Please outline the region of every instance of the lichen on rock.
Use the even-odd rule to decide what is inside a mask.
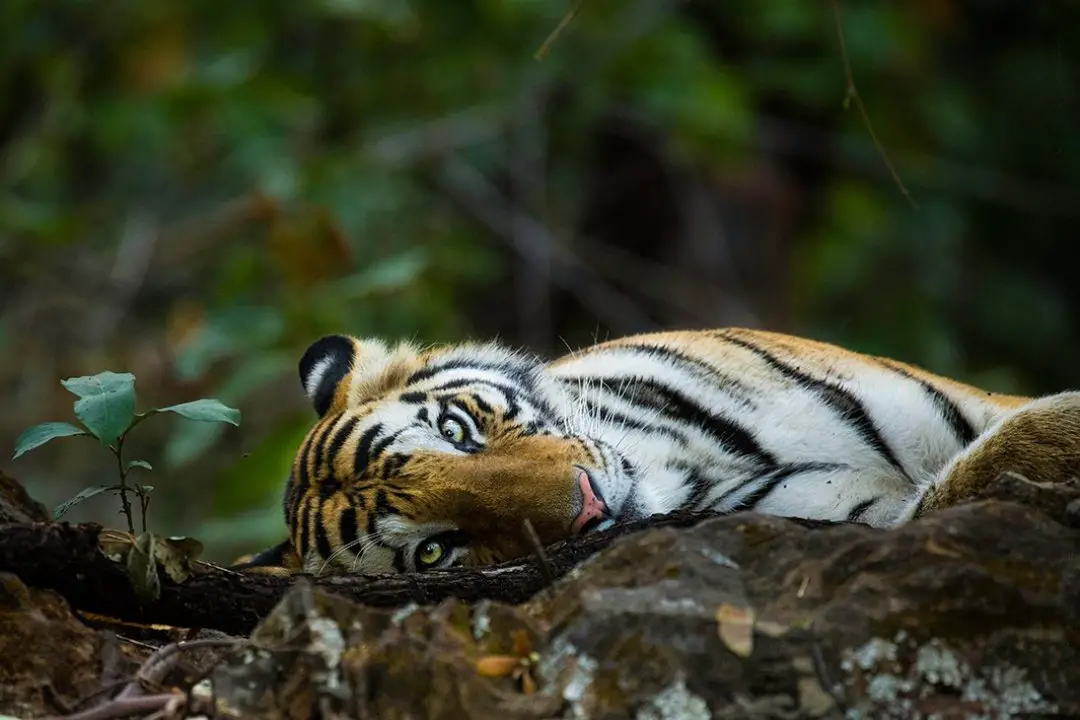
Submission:
[[[354,717],[641,718],[929,718],[1064,715],[1080,713],[1080,659],[1074,617],[1080,584],[1071,580],[1080,564],[1080,532],[1035,509],[1003,501],[987,501],[935,514],[889,532],[851,525],[813,528],[782,518],[746,513],[708,520],[692,527],[653,529],[620,538],[523,606],[484,601],[471,606],[456,600],[384,610],[357,606],[299,583],[254,635],[278,659],[275,667],[250,663],[233,669],[232,685],[214,688],[223,702],[239,706],[238,674],[255,682],[268,673],[297,680],[308,689],[291,695],[297,717],[318,707]],[[338,652],[342,692],[337,694],[316,670],[335,667],[326,652]],[[506,664],[507,674],[477,672],[481,657]],[[512,657],[522,637],[535,661]]]

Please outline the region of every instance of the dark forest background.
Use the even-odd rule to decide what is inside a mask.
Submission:
[[[327,331],[409,337],[428,342],[496,336],[550,355],[604,337],[658,328],[741,325],[795,332],[895,357],[999,391],[1042,393],[1080,383],[1080,285],[1071,248],[1080,227],[1080,3],[1062,0],[726,1],[604,0],[281,0],[241,5],[197,0],[5,0],[0,5],[0,371],[4,402],[0,431],[9,455],[20,430],[39,421],[72,419],[72,398],[59,379],[109,370],[134,372],[141,408],[213,395],[244,411],[240,428],[159,417],[134,433],[131,452],[154,463],[150,529],[199,537],[222,560],[281,537],[280,491],[293,452],[312,418],[296,380],[295,363],[309,342]],[[69,437],[0,466],[51,507],[88,485],[113,483],[113,460],[90,439]],[[123,526],[114,497],[98,496],[66,517]],[[533,55],[569,11],[579,12],[538,61]],[[847,90],[851,72],[874,133]]]

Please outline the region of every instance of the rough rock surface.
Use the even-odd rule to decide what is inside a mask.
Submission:
[[[689,529],[657,529],[622,538],[528,603],[518,606],[448,600],[434,607],[365,608],[299,583],[251,636],[259,649],[219,667],[211,678],[221,707],[246,717],[499,718],[565,718],[1064,717],[1080,715],[1080,533],[1033,508],[1007,502],[989,501],[949,510],[888,533],[852,525],[813,530],[783,519],[747,514],[714,519]]]
[[[521,604],[441,598],[434,604],[390,607],[356,604],[338,593],[345,584],[316,585],[301,577],[255,628],[247,649],[202,660],[151,689],[177,702],[196,697],[218,717],[271,718],[638,718],[1039,718],[1080,716],[1080,484],[1040,485],[1006,474],[988,491],[986,500],[934,514],[893,531],[807,523],[748,513],[706,520],[689,527],[669,525],[618,537],[587,560]],[[79,596],[37,588],[32,579],[63,589],[68,586],[28,570],[22,578],[0,571],[0,712],[24,718],[59,712],[78,703],[95,717],[118,717],[119,701],[100,691],[130,676],[148,654],[147,647],[114,638],[139,631],[152,645],[200,635],[180,628],[134,625],[121,602],[112,622],[69,609]],[[533,576],[513,567],[488,570],[483,588],[494,589],[493,578],[532,583]],[[395,597],[404,596],[401,585],[416,584],[415,598],[432,598],[422,579],[394,578]],[[476,598],[475,576],[463,572],[465,596]],[[18,524],[22,536],[46,526]],[[76,547],[72,563],[91,551]],[[525,597],[511,588],[498,597]]]
[[[15,480],[0,472],[0,523],[26,523],[47,522],[52,519],[50,514],[44,506],[31,498],[23,486]]]
[[[100,689],[103,679],[129,671],[133,666],[127,653],[114,643],[107,649],[109,641],[105,636],[86,626],[74,616],[65,600],[52,591],[29,588],[18,578],[8,573],[0,573],[0,712],[22,716],[32,716],[47,712],[60,712],[78,699]]]

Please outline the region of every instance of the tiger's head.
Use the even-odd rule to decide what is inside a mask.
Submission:
[[[392,347],[380,341],[335,335],[320,339],[308,348],[299,365],[301,383],[319,418],[298,449],[283,499],[290,540],[252,560],[253,565],[279,564],[313,573],[344,574],[407,572],[497,562],[527,555],[530,550],[523,522],[528,518],[543,544],[608,525],[631,489],[632,468],[613,447],[568,428],[567,398],[540,360],[491,344],[465,344],[423,351],[405,343]]]

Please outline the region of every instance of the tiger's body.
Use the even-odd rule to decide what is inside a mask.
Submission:
[[[1057,481],[1080,472],[1080,394],[1064,393],[1039,399],[994,394],[891,360],[858,354],[827,344],[764,331],[729,329],[645,334],[601,343],[547,363],[495,344],[463,344],[423,352],[405,344],[392,349],[377,341],[333,336],[312,344],[300,365],[301,380],[320,417],[298,453],[284,500],[291,539],[248,564],[337,573],[403,572],[508,559],[527,552],[520,525],[528,517],[545,542],[604,527],[613,521],[681,510],[753,510],[776,515],[894,526],[933,509],[969,499],[1002,471],[1012,469],[1042,481]]]

